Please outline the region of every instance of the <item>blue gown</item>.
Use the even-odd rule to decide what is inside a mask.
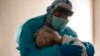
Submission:
[[[63,56],[61,52],[60,53],[59,45],[54,45],[50,47],[47,47],[40,49],[39,50],[36,46],[36,44],[34,40],[35,39],[35,35],[39,29],[43,26],[46,20],[46,15],[47,14],[36,17],[30,19],[23,24],[21,28],[20,36],[18,38],[18,45],[17,49],[20,51],[20,55],[23,56]],[[73,37],[77,38],[77,36],[76,32],[75,32],[69,27],[67,25],[65,29],[64,27],[64,30],[60,32],[59,33],[59,34],[64,35],[64,34],[71,35]]]

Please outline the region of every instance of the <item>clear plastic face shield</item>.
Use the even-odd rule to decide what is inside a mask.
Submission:
[[[60,3],[56,5],[55,6],[55,7],[52,13],[52,15],[54,15],[58,17],[65,18],[66,19],[68,17],[73,15],[73,11],[71,11],[71,6],[68,5],[64,3]]]

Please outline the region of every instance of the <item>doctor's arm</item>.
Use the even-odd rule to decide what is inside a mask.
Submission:
[[[23,56],[62,56],[61,51],[60,53],[59,45],[54,45],[50,47],[47,47],[39,49],[36,47],[36,44],[34,40],[34,36],[36,32],[36,28],[34,27],[36,27],[34,23],[34,26],[31,26],[29,22],[28,22],[24,24],[21,31],[18,41],[18,48],[16,48],[20,51],[20,55]]]

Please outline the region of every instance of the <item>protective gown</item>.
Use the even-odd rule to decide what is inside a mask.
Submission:
[[[18,45],[17,49],[20,51],[20,55],[23,56],[63,56],[61,52],[59,47],[61,46],[57,45],[54,45],[50,47],[47,47],[39,49],[36,47],[35,38],[36,33],[39,31],[39,30],[44,24],[46,20],[46,15],[47,14],[36,17],[32,18],[28,20],[22,25],[20,29],[21,31],[18,33],[20,34],[18,38],[18,42],[17,40],[18,44]],[[63,30],[59,31],[59,34],[62,35],[66,34],[75,38],[77,38],[77,36],[76,32],[73,31],[70,27],[66,26]]]

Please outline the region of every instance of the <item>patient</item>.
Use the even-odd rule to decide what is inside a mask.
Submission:
[[[52,46],[54,44],[59,44],[59,46],[62,42],[62,40],[60,39],[62,39],[58,32],[56,32],[56,31],[52,29],[48,26],[44,25],[46,26],[42,27],[36,35],[36,40],[35,40],[38,48],[46,47],[47,46]]]
[[[88,56],[86,50],[86,48],[82,42],[82,41],[76,38],[70,37],[72,36],[65,35],[61,37],[58,32],[57,32],[49,27],[45,25],[44,26],[44,27],[40,29],[38,33],[37,34],[36,39],[35,39],[37,47],[40,48],[44,47],[51,46],[54,44],[57,44],[62,45],[66,43],[67,44],[78,45],[83,47],[83,49],[82,52],[83,50],[82,56]]]

